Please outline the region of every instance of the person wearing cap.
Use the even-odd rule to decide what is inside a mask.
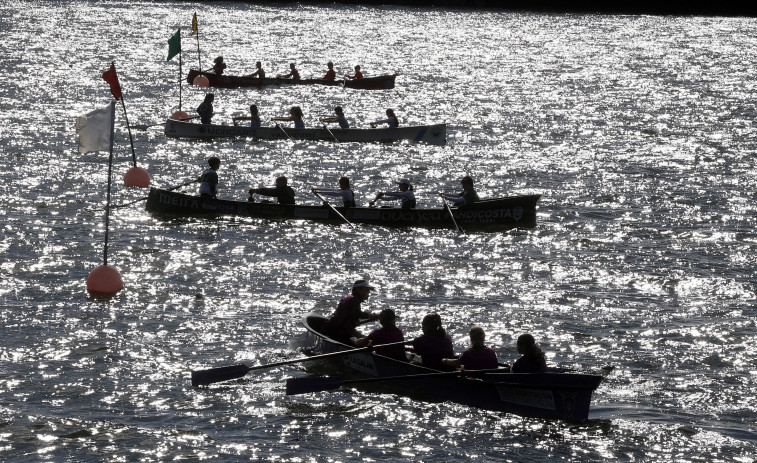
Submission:
[[[464,368],[467,370],[473,370],[494,369],[498,368],[499,363],[495,351],[485,345],[485,332],[480,326],[473,326],[469,333],[471,346],[457,358],[445,358],[441,360],[441,364],[446,367],[459,368]]]
[[[457,205],[469,205],[479,201],[481,201],[473,187],[473,178],[467,175],[460,182],[464,191],[456,195],[440,193],[441,197],[454,203]]]
[[[281,176],[276,179],[276,183],[274,188],[251,188],[249,191],[250,196],[248,202],[253,200],[253,194],[259,194],[271,197],[277,197],[278,201],[278,204],[285,205],[295,205],[295,193],[293,189],[289,187],[287,177]]]
[[[393,200],[402,200],[402,209],[411,209],[416,207],[416,201],[412,186],[409,180],[404,178],[397,181],[399,191],[383,192],[378,193],[375,199],[368,204],[372,207],[375,205],[375,201],[384,199]]]
[[[426,367],[438,370],[453,371],[455,368],[442,365],[442,359],[454,357],[454,352],[451,338],[446,332],[442,326],[441,317],[436,313],[429,313],[424,318],[422,322],[422,328],[423,334],[412,341],[414,353],[421,357],[421,364]]]
[[[352,337],[363,337],[356,329],[361,319],[376,320],[379,318],[377,314],[371,312],[363,311],[360,304],[369,298],[370,291],[374,289],[366,280],[356,280],[353,285],[351,294],[348,295],[341,299],[335,311],[325,324],[322,330],[323,334],[331,338],[349,345]]]
[[[217,172],[220,166],[220,159],[214,156],[207,159],[209,167],[203,171],[202,175],[197,180],[200,184],[199,191],[201,198],[207,199],[216,198],[217,192],[218,177]]]
[[[384,309],[379,313],[378,318],[382,327],[371,332],[368,336],[360,338],[356,337],[351,338],[352,343],[358,347],[362,347],[370,345],[377,346],[382,344],[395,343],[404,341],[404,337],[402,332],[396,325],[396,313],[391,309]],[[380,347],[375,349],[375,353],[381,355],[402,361],[407,362],[408,359],[403,345],[393,345],[395,346]]]
[[[375,128],[377,124],[387,124],[391,128],[395,128],[399,127],[399,123],[398,119],[392,108],[386,110],[387,119],[379,120],[370,123],[371,127]]]
[[[196,110],[201,119],[201,124],[211,124],[211,119],[214,114],[213,104],[214,98],[214,93],[208,93],[205,97],[203,102],[198,106],[197,110]]]

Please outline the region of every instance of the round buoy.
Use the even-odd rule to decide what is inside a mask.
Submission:
[[[176,120],[187,119],[189,118],[189,116],[186,112],[182,111],[176,111],[171,115],[170,119]]]
[[[135,166],[128,170],[124,177],[124,183],[126,186],[130,186],[142,188],[145,188],[149,187],[150,181],[150,177],[147,171],[143,168]]]
[[[209,80],[206,76],[200,75],[199,75],[193,79],[193,85],[207,87],[209,86]]]
[[[108,265],[99,265],[91,271],[87,279],[87,289],[91,292],[103,294],[109,294],[117,292],[123,288],[123,281],[121,275],[115,267]]]

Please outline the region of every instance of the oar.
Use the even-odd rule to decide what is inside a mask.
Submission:
[[[128,126],[131,128],[142,130],[156,126],[157,126],[165,124],[165,122],[161,122],[163,123],[159,123],[148,125],[136,125]],[[182,121],[186,121],[198,118],[200,117],[199,115],[191,117],[178,119],[178,120]]]
[[[294,141],[293,140],[289,134],[277,123],[276,122],[276,127],[280,129],[290,141]]]
[[[464,231],[457,223],[448,204],[444,198],[441,192],[439,192],[439,195],[446,209],[452,220],[455,227],[459,233],[464,233]]]
[[[369,378],[349,380],[345,380],[340,378],[324,377],[311,377],[291,378],[287,379],[286,390],[286,395],[293,395],[313,392],[328,391],[337,389],[345,385],[363,383],[393,381],[400,381],[447,376],[459,376],[463,377],[467,375],[485,373],[501,372],[501,369],[489,369],[485,370],[472,370],[445,372],[438,372],[408,375]]]
[[[197,371],[192,371],[191,376],[192,386],[208,385],[209,384],[234,379],[241,378],[251,371],[269,368],[291,364],[351,354],[359,352],[369,352],[376,348],[397,345],[405,345],[408,341],[396,342],[341,351],[285,361],[272,363],[250,367],[246,365],[242,364]]]
[[[337,143],[341,142],[339,140],[328,127],[328,126],[324,124],[324,127],[328,132],[334,139]]]
[[[148,199],[150,197],[146,196],[130,202],[124,204],[111,206],[111,208],[121,208],[126,207],[131,205]],[[166,189],[166,191],[172,191],[182,187],[187,186],[193,183],[197,182],[197,179],[190,181],[177,186]]]
[[[335,213],[345,222],[352,227],[352,223],[346,218],[333,206],[327,201],[314,189],[310,190],[325,204]]]

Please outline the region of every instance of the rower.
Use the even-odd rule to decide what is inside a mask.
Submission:
[[[265,72],[260,61],[256,61],[256,71],[249,75],[249,77],[257,77],[261,80],[265,78]]]
[[[457,205],[469,205],[474,203],[480,201],[479,197],[473,187],[473,180],[471,176],[467,175],[460,181],[463,189],[461,193],[454,195],[450,194],[440,193],[441,197],[454,203]]]
[[[347,75],[346,77],[350,79],[359,79],[363,78],[363,74],[362,74],[360,65],[357,65],[354,67],[355,73],[354,75]]]
[[[377,124],[387,124],[391,128],[395,128],[399,127],[399,122],[392,108],[388,108],[386,112],[387,119],[379,120],[370,123],[371,128],[375,128]]]
[[[358,347],[364,347],[370,345],[379,345],[399,342],[404,341],[404,336],[401,330],[396,325],[396,313],[391,309],[384,309],[379,313],[378,318],[381,328],[374,330],[366,337],[351,337],[351,343]],[[395,346],[381,347],[376,348],[375,353],[401,361],[408,362],[408,358],[403,345],[393,345]]]
[[[397,183],[400,191],[382,192],[378,193],[375,199],[368,204],[373,208],[375,205],[375,201],[387,198],[390,200],[402,200],[402,209],[412,209],[416,207],[416,201],[412,186],[408,179],[402,178]]]
[[[214,64],[212,68],[212,69],[218,76],[222,75],[227,66],[222,56],[219,56],[214,59]]]
[[[346,177],[341,177],[339,180],[339,189],[312,188],[312,191],[326,196],[341,197],[343,202],[343,207],[357,207],[354,198],[354,194],[350,187],[350,180]]]
[[[279,78],[291,78],[293,82],[294,81],[299,81],[300,77],[299,73],[295,67],[295,63],[290,63],[290,72],[286,74],[278,76],[276,77]]]
[[[344,115],[343,110],[341,106],[336,106],[334,109],[336,116],[321,118],[320,121],[327,123],[338,123],[341,129],[349,129],[349,124]]]
[[[304,129],[305,127],[303,117],[303,113],[302,109],[298,106],[294,106],[290,108],[290,116],[281,116],[273,117],[272,120],[277,121],[294,121],[294,127],[300,129]]]
[[[445,358],[441,360],[441,364],[446,367],[450,367],[459,369],[464,368],[467,370],[498,369],[499,363],[495,351],[485,345],[485,332],[480,326],[473,326],[470,330],[469,334],[471,346],[457,358]]]
[[[220,166],[220,159],[214,156],[207,159],[209,168],[205,169],[197,181],[200,182],[199,192],[202,199],[215,199],[217,195],[217,190],[218,178],[217,171]]]
[[[257,128],[261,127],[261,122],[257,106],[255,104],[251,104],[249,109],[250,111],[250,116],[240,116],[232,118],[236,127],[236,121],[243,120],[250,120],[250,127]]]
[[[322,80],[329,81],[334,81],[336,78],[336,72],[333,68],[333,62],[329,61],[327,64],[327,71],[325,75],[322,79]]]
[[[281,176],[276,179],[275,188],[266,188],[262,187],[256,188],[251,188],[249,192],[250,198],[247,200],[251,202],[254,201],[252,195],[257,194],[272,197],[276,197],[280,205],[295,205],[295,193],[293,189],[289,187],[287,177]]]
[[[446,358],[450,358],[454,356],[452,341],[450,337],[443,328],[441,318],[437,313],[429,313],[424,318],[422,322],[422,328],[423,334],[412,341],[414,353],[420,356],[420,362],[423,366],[434,369],[451,371],[453,368],[442,365],[442,359]],[[419,359],[411,359],[411,362],[417,363]]]
[[[515,361],[510,370],[512,373],[541,373],[547,371],[545,355],[541,348],[536,343],[534,337],[530,334],[523,334],[518,337],[516,345],[518,353],[522,356]]]

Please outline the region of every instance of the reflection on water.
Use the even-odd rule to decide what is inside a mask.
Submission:
[[[164,138],[160,123],[179,107],[192,113],[206,90],[178,85],[178,59],[166,62],[167,40],[177,27],[184,28],[182,73],[197,65],[197,40],[186,36],[194,10],[182,3],[57,3],[29,1],[0,7],[0,28],[10,42],[25,46],[2,54],[0,146],[6,155],[0,248],[0,372],[0,442],[5,454],[38,461],[87,460],[106,454],[122,461],[179,459],[313,461],[385,460],[424,461],[666,460],[752,461],[755,450],[754,401],[755,201],[752,19],[561,15],[332,6],[322,7],[217,3],[198,9],[203,67],[221,53],[231,74],[246,74],[259,59],[269,74],[283,73],[295,61],[303,77],[321,76],[330,59],[343,74],[359,63],[367,76],[399,72],[395,90],[370,92],[336,88],[216,89],[216,122],[228,124],[255,102],[265,122],[299,104],[309,125],[341,104],[353,126],[365,126],[392,106],[404,125],[447,122],[449,146],[234,140],[199,142]],[[300,357],[301,317],[311,310],[328,315],[354,279],[367,277],[379,288],[365,305],[369,309],[395,308],[407,337],[417,336],[423,315],[438,311],[460,352],[471,324],[481,324],[503,362],[514,361],[516,336],[528,331],[537,338],[553,363],[608,375],[594,396],[592,419],[579,425],[522,418],[360,389],[290,397],[284,395],[285,378],[309,373],[298,365],[263,370],[203,390],[189,386],[189,371],[243,362],[257,365]],[[349,175],[361,205],[408,176],[423,207],[439,207],[438,190],[456,191],[463,174],[474,176],[481,197],[540,192],[537,228],[492,234],[239,219],[162,219],[145,214],[142,202],[112,212],[109,261],[122,273],[126,288],[110,301],[87,301],[85,275],[102,260],[107,153],[77,154],[73,120],[110,100],[101,74],[115,59],[131,124],[158,124],[148,130],[132,130],[137,159],[159,187],[177,186],[199,176],[210,154],[221,157],[221,197],[244,200],[250,186],[270,186],[277,175],[287,175],[300,203],[319,203],[308,191]],[[123,187],[121,178],[131,164],[129,137],[118,105],[113,193],[117,205],[141,199],[147,192]]]

